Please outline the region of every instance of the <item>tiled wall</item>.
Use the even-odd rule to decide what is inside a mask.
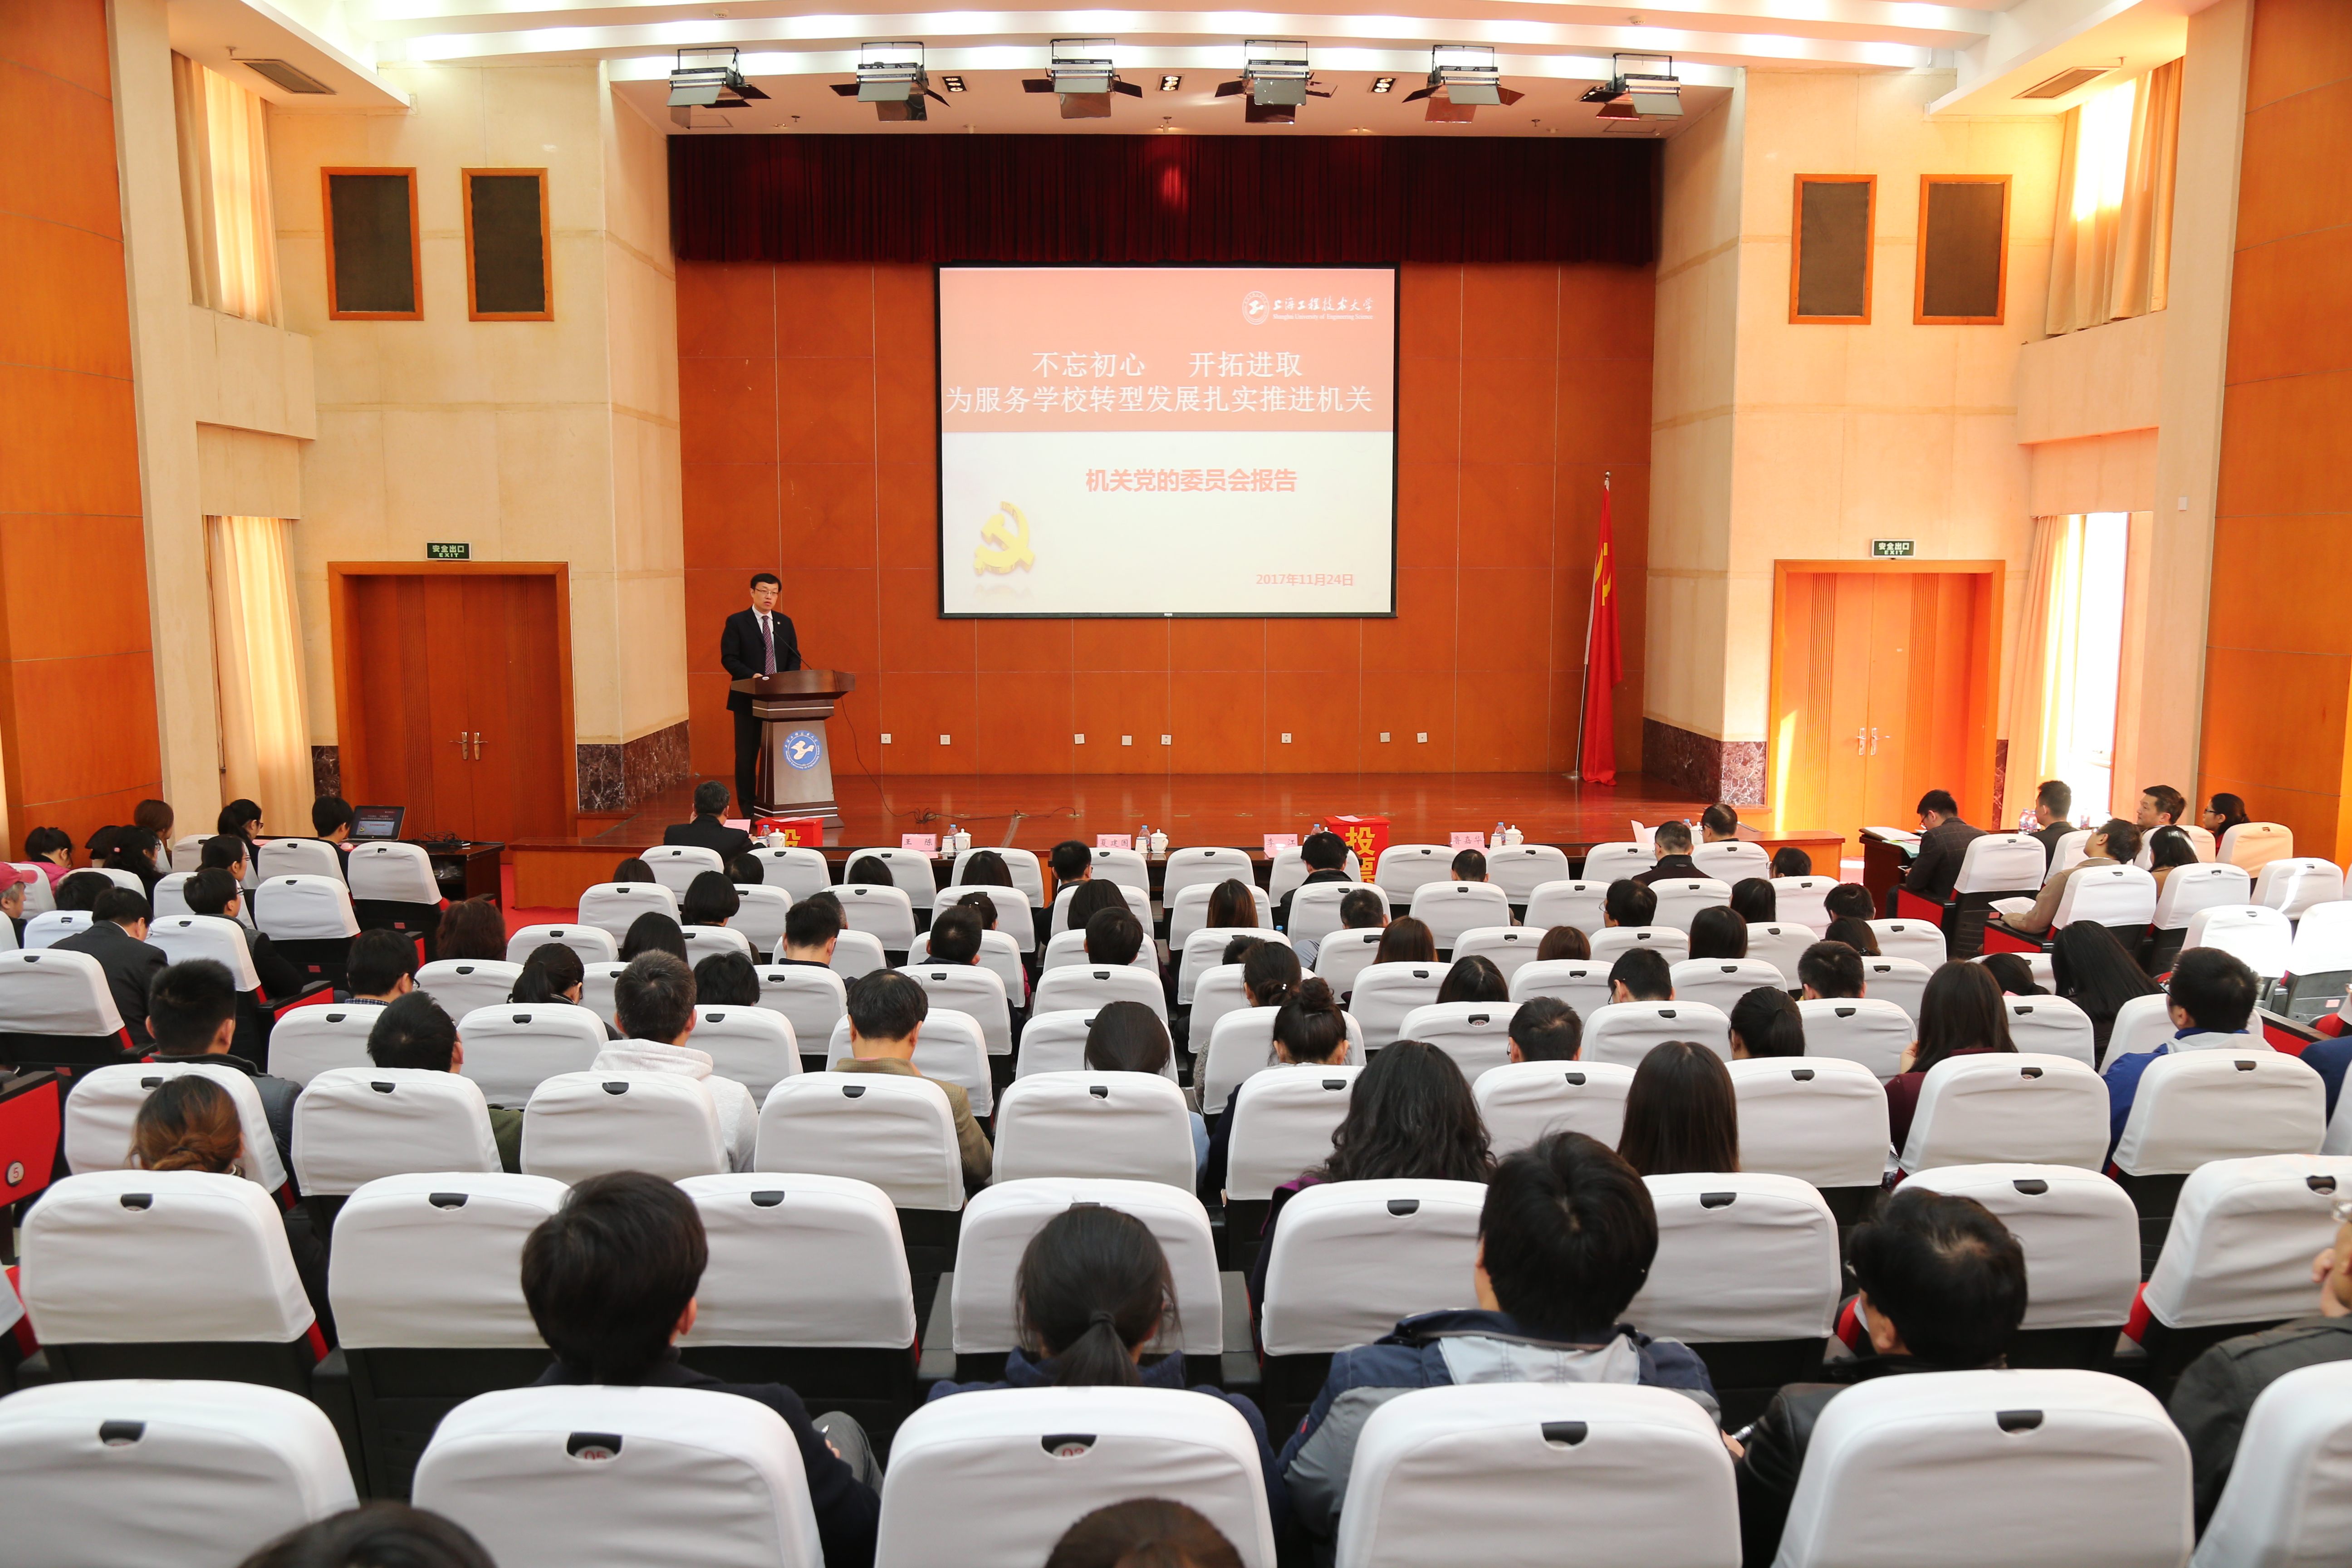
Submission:
[[[719,633],[756,568],[777,568],[807,662],[857,673],[833,739],[881,773],[1566,771],[1573,761],[1588,589],[1603,470],[1612,473],[1625,680],[1615,697],[1620,769],[1638,769],[1642,732],[1654,273],[1607,266],[1412,266],[1402,274],[1397,616],[1394,619],[973,621],[937,617],[933,272],[927,266],[679,264],[678,303],[688,640],[694,768],[709,775],[732,773]]]

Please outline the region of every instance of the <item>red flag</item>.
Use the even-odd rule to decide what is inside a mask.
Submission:
[[[1613,734],[1613,687],[1622,679],[1622,658],[1614,579],[1610,493],[1605,479],[1589,608],[1585,683],[1579,772],[1583,782],[1612,785],[1616,781]]]

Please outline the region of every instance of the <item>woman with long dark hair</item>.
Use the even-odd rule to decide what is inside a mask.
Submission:
[[[1206,929],[1257,929],[1259,925],[1254,885],[1237,879],[1227,879],[1212,889],[1202,923]]]
[[[1077,885],[1068,906],[1068,923],[1065,929],[1084,931],[1095,914],[1109,910],[1129,910],[1130,907],[1119,884],[1107,879],[1089,879]]]
[[[1733,883],[1729,907],[1748,923],[1772,923],[1777,921],[1777,891],[1769,880],[1762,878],[1747,878]]]
[[[1538,961],[1548,961],[1559,959],[1591,960],[1590,936],[1581,929],[1568,925],[1556,925],[1547,930],[1538,947]]]
[[[247,852],[246,858],[249,862],[257,846],[257,838],[263,830],[263,812],[258,804],[249,799],[238,798],[226,804],[218,814],[216,819],[216,835],[239,837],[245,841]]]
[[[1853,916],[1841,916],[1831,921],[1823,931],[1822,940],[1843,942],[1866,958],[1882,956],[1876,934],[1866,921]]]
[[[1184,1357],[1174,1352],[1148,1368],[1140,1364],[1155,1342],[1181,1342],[1178,1306],[1171,1268],[1159,1240],[1141,1220],[1113,1207],[1086,1204],[1055,1214],[1034,1235],[1024,1252],[1016,1277],[1015,1310],[1019,1344],[1006,1354],[1002,1382],[937,1384],[929,1394],[931,1401],[977,1390],[1054,1386],[1184,1387]],[[1259,1411],[1249,1399],[1204,1384],[1192,1392],[1224,1401],[1243,1416],[1257,1441],[1267,1497],[1277,1533],[1284,1527],[1288,1504],[1279,1466]]]
[[[1433,930],[1424,922],[1409,915],[1392,920],[1384,930],[1372,961],[1376,963],[1398,962],[1434,963],[1437,959]]]
[[[445,909],[436,934],[434,951],[438,961],[504,961],[508,940],[501,910],[485,896],[449,903]]]
[[[967,887],[1015,887],[1005,858],[994,849],[981,849],[965,859],[961,873],[956,876],[956,885]]]
[[[681,925],[724,926],[740,909],[740,900],[733,884],[724,873],[706,871],[698,874],[691,881],[680,903],[680,921]]]
[[[2031,996],[2047,994],[2036,980],[2031,964],[2023,954],[2012,952],[2003,952],[1985,955],[1979,962],[1994,977],[2005,995]]]
[[[1735,909],[1726,906],[1711,906],[1697,910],[1690,922],[1688,959],[1744,960],[1748,954],[1748,921]]]
[[[541,1006],[561,1005],[583,1005],[584,963],[576,952],[564,943],[548,942],[536,947],[527,955],[509,999],[517,1004]],[[609,1019],[597,1019],[608,1039],[617,1040],[624,1037]]]
[[[1710,1047],[1693,1042],[1672,1040],[1649,1050],[1637,1068],[1627,1098],[1618,1152],[1642,1176],[1738,1170],[1738,1109],[1732,1083],[1721,1058]]]
[[[1801,1011],[1786,991],[1766,985],[1744,993],[1729,1012],[1729,1032],[1733,1060],[1776,1057],[1800,1057],[1805,1054],[1805,1039]]]
[[[133,826],[119,828],[110,854],[103,863],[107,869],[129,871],[140,879],[152,905],[154,887],[165,874],[158,861],[163,841],[152,831]]]
[[[1495,963],[1482,955],[1473,954],[1457,959],[1450,968],[1441,985],[1436,1000],[1440,1004],[1460,1002],[1505,1004],[1508,999],[1508,984]]]
[[[635,917],[623,938],[619,954],[621,962],[628,963],[644,952],[656,951],[668,952],[684,962],[689,962],[679,923],[666,914],[651,910]]]
[[[1898,1073],[1885,1085],[1889,1104],[1891,1145],[1899,1155],[1905,1145],[1927,1073],[1939,1063],[1961,1055],[2014,1052],[2003,995],[1995,978],[1979,964],[1954,960],[1936,968],[1922,993],[1916,1038],[1903,1057]]]
[[[2162,989],[2132,957],[2110,927],[2091,921],[2077,921],[2059,930],[2052,944],[2053,994],[2074,1002],[2092,1019],[2095,1058],[2102,1066],[2117,1011],[2133,997],[2156,994]]]

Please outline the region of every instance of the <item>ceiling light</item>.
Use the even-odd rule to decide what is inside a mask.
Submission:
[[[868,42],[860,43],[855,82],[831,84],[833,92],[875,105],[877,119],[884,121],[920,121],[927,119],[926,97],[945,103],[945,100],[930,89],[924,68],[924,46],[919,41]]]
[[[684,127],[690,125],[692,108],[728,110],[745,108],[747,100],[763,100],[769,95],[747,82],[738,70],[739,49],[728,47],[678,48],[668,81],[671,92],[667,100],[673,121]]]
[[[1437,46],[1432,49],[1432,66],[1425,86],[1406,96],[1405,102],[1426,100],[1425,120],[1439,123],[1465,123],[1472,121],[1478,107],[1517,103],[1525,94],[1501,86],[1492,47],[1484,46]]]
[[[948,92],[956,93],[967,90],[965,80],[959,75],[947,75],[942,77],[942,85]]]
[[[292,93],[309,95],[335,95],[336,89],[282,59],[266,58],[262,59],[242,59],[238,61],[280,89]]]
[[[1163,74],[1160,79],[1159,90],[1165,92],[1172,92],[1180,89],[1182,79],[1181,74]]]
[[[1382,76],[1375,79],[1370,89],[1376,94],[1385,94],[1393,90],[1397,79],[1393,76]]]
[[[1683,112],[1679,96],[1680,82],[1674,75],[1671,56],[1620,53],[1612,56],[1614,74],[1609,82],[1586,90],[1580,100],[1597,104],[1599,118],[1654,120],[1680,118]]]
[[[1111,93],[1138,97],[1143,96],[1141,87],[1119,80],[1112,58],[1115,38],[1058,38],[1052,41],[1046,78],[1024,79],[1023,89],[1031,93],[1050,92],[1058,94],[1062,119],[1108,118]]]

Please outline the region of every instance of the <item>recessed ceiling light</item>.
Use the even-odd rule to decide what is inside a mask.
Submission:
[[[1159,89],[1164,92],[1171,92],[1180,89],[1182,79],[1181,74],[1162,74],[1160,79]]]
[[[961,92],[966,90],[966,83],[960,75],[947,75],[942,78],[942,84],[949,92]]]
[[[1397,79],[1394,76],[1382,76],[1375,79],[1370,89],[1375,94],[1385,94],[1391,91]]]

